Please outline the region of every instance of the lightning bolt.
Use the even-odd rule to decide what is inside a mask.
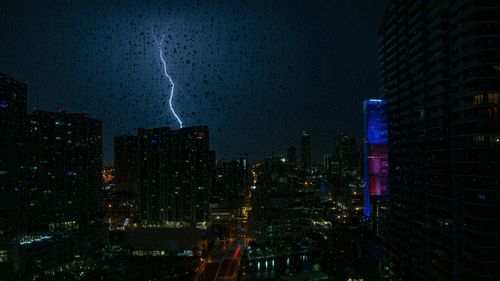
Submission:
[[[174,95],[175,84],[170,75],[168,74],[167,69],[166,63],[164,57],[162,48],[162,44],[164,40],[165,36],[165,34],[163,34],[161,39],[159,43],[154,35],[154,38],[155,42],[158,49],[159,50],[160,58],[162,62],[163,66],[164,74],[168,79],[171,85],[169,100],[169,106],[170,110],[179,123],[180,128],[183,128],[183,124],[180,118],[175,111],[173,107],[172,102]]]

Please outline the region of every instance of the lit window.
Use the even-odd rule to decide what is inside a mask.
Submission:
[[[474,136],[474,143],[479,144],[485,143],[484,142],[485,138],[484,135],[477,135],[479,136]]]
[[[493,93],[488,93],[488,102],[491,104],[499,104],[500,102],[500,92],[491,92]]]
[[[500,65],[494,65],[493,68],[493,70],[496,75],[500,75]]]
[[[8,255],[6,250],[0,250],[0,263],[3,263],[8,261]]]
[[[483,102],[483,95],[481,94],[477,95],[475,95],[474,98],[474,104],[477,105],[482,104]]]

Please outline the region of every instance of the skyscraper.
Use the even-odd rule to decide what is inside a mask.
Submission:
[[[36,110],[29,117],[29,124],[27,133],[29,144],[26,179],[30,190],[26,190],[28,202],[28,232],[35,231],[66,231],[69,226],[83,230],[87,228],[100,227],[101,213],[99,208],[101,197],[102,179],[101,175],[102,163],[102,125],[100,120],[91,118],[85,113],[48,112]]]
[[[379,53],[383,85],[387,107],[389,135],[389,175],[392,195],[391,226],[389,238],[393,255],[393,272],[403,280],[500,280],[500,189],[500,86],[499,1],[451,1],[390,1],[380,28]]]
[[[137,169],[139,173],[138,196],[138,204],[139,216],[142,222],[148,224],[160,224],[166,221],[175,220],[176,211],[173,207],[178,199],[181,186],[173,187],[172,168],[173,163],[171,154],[169,150],[172,145],[171,134],[170,128],[166,127],[165,128],[143,129],[138,129],[139,151],[139,160]]]
[[[247,159],[243,157],[241,157],[228,162],[218,161],[216,165],[214,174],[215,178],[210,192],[211,200],[219,208],[223,207],[226,208],[239,208],[242,203],[249,185],[249,167]]]
[[[312,167],[311,150],[311,136],[305,131],[302,132],[301,145],[301,162],[302,168],[305,172],[306,171],[310,172]]]
[[[19,192],[24,188],[20,184],[20,170],[24,154],[25,124],[27,115],[26,111],[27,103],[27,85],[12,78],[4,74],[0,74],[0,182],[0,275],[10,266],[6,265],[11,262],[12,258],[11,248],[13,239],[21,231],[22,225],[21,212],[20,208],[22,196]]]
[[[324,154],[323,155],[323,167],[322,167],[325,172],[329,172],[331,168],[331,155],[330,153],[326,153]]]
[[[212,154],[209,149],[209,132],[207,126],[197,126],[173,130],[169,128],[139,129],[138,135],[139,143],[139,160],[138,164],[139,178],[139,215],[143,223],[152,224],[162,224],[169,222],[199,223],[206,221],[209,210],[209,194],[214,166]]]
[[[358,165],[358,160],[356,146],[356,141],[354,137],[343,133],[339,133],[336,138],[335,154],[335,158],[337,159],[340,170],[340,174],[344,177],[350,175],[354,175],[357,173]]]
[[[385,113],[385,109],[386,101],[377,99],[364,100],[363,113],[364,111],[364,178],[364,206],[363,213],[366,220],[372,218],[375,231],[379,235],[379,228],[381,221],[385,220],[385,207],[383,210],[381,204],[386,200],[381,199],[389,192],[387,183],[388,167],[387,134],[387,127]]]
[[[209,137],[209,131],[207,126],[196,126],[183,128],[173,132],[172,147],[174,165],[172,166],[174,174],[173,180],[176,187],[180,187],[176,209],[177,213],[176,220],[180,220],[193,223],[206,221],[209,211],[209,189],[211,185],[211,179],[213,168],[215,164],[210,162]]]
[[[19,275],[35,274],[70,262],[77,257],[98,257],[105,244],[107,236],[102,219],[101,199],[102,177],[102,128],[101,121],[90,117],[84,113],[48,112],[35,110],[29,117],[26,134],[26,160],[21,169],[22,184],[17,192],[23,197],[22,204],[17,206],[23,216],[24,228],[15,247],[17,253],[14,257],[13,271]]]
[[[103,244],[105,238],[99,205],[101,186],[102,148],[102,135],[101,122],[84,114],[36,111],[31,115],[26,114],[27,89],[26,85],[2,74],[0,80],[0,149],[0,275],[16,278],[25,274],[33,274],[71,261],[76,255],[85,256],[97,253]],[[43,247],[51,247],[50,251],[43,252]]]

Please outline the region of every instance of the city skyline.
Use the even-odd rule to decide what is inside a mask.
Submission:
[[[376,70],[376,31],[384,9],[380,1],[370,1],[366,10],[366,1],[331,2],[317,1],[304,10],[300,3],[257,2],[250,4],[232,2],[213,4],[181,1],[165,2],[121,2],[116,6],[94,2],[80,3],[48,4],[5,1],[1,4],[7,13],[1,34],[0,69],[16,79],[28,82],[29,94],[28,107],[51,111],[63,108],[68,112],[86,112],[103,121],[105,132],[103,138],[104,162],[112,162],[112,141],[114,136],[134,133],[136,129],[178,125],[168,108],[169,83],[162,74],[162,66],[152,32],[165,33],[165,59],[172,78],[178,86],[173,102],[187,126],[208,125],[216,134],[211,144],[213,149],[221,152],[217,157],[228,159],[247,154],[255,160],[271,152],[285,149],[291,145],[299,146],[299,134],[305,129],[313,135],[313,159],[320,159],[321,152],[333,149],[323,140],[335,137],[338,132],[346,132],[361,140],[362,134],[361,117],[346,118],[348,112],[363,112],[360,103],[364,99],[378,96]],[[352,15],[327,26],[331,12],[340,19],[342,14]],[[330,126],[322,125],[327,119]],[[24,36],[14,36],[17,31]]]
[[[500,280],[500,1],[480,0],[399,0],[229,1],[178,0],[164,1],[79,1],[27,2],[22,1],[2,2],[0,8],[0,56],[0,281],[184,280],[189,281],[317,281],[330,280],[349,281]]]

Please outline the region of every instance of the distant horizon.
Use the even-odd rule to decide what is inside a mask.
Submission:
[[[256,163],[262,161],[266,157],[270,156],[285,155],[286,153],[286,149],[291,146],[295,146],[300,153],[300,135],[298,133],[296,143],[292,143],[280,151],[273,151],[261,152],[258,157],[248,157],[249,154],[256,155],[256,153],[237,153],[233,156],[228,158],[218,158],[217,150],[215,150],[216,160],[221,161],[231,161],[240,157],[247,157],[250,162]],[[90,118],[100,120],[103,124],[103,136],[105,136],[104,127],[104,120],[94,117],[87,111],[76,112],[74,111],[68,111],[64,108],[60,108],[54,111],[43,109],[34,106],[26,113],[31,115],[34,111],[53,112],[53,113],[62,112],[72,114],[88,114]],[[210,133],[210,127],[204,123],[200,125],[192,125],[181,128],[176,128],[168,125],[155,127],[140,127],[134,128],[131,132],[119,135],[112,136],[112,138],[119,136],[132,136],[137,135],[137,130],[143,128],[147,129],[168,127],[174,130],[186,129],[192,127],[207,126]],[[319,152],[318,158],[313,157],[312,162],[320,162],[324,154],[333,153],[333,146],[332,149],[328,151]],[[103,166],[109,167],[114,165],[114,154],[112,150],[113,157],[109,160],[103,157]],[[11,76],[7,73],[0,73],[28,85],[28,101],[29,99],[29,82],[25,81],[21,81]],[[362,139],[355,137],[357,150],[361,149]],[[339,131],[333,135],[335,137],[339,134],[345,133],[347,132]],[[305,131],[310,132],[306,128],[300,131]],[[315,137],[311,135],[313,141]],[[312,146],[313,150],[314,153],[314,146]]]
[[[166,66],[177,87],[173,102],[185,125],[207,124],[211,131],[211,145],[220,159],[230,159],[242,154],[265,155],[272,152],[285,151],[288,146],[299,144],[301,130],[306,129],[312,134],[313,159],[320,159],[322,154],[333,149],[332,140],[339,131],[351,134],[359,140],[362,136],[362,100],[380,96],[377,69],[377,30],[387,1],[314,1],[305,6],[297,2],[284,3],[260,1],[244,4],[226,0],[219,3],[198,3],[194,1],[146,2],[125,1],[113,4],[97,1],[54,3],[19,1],[1,4],[5,11],[5,21],[0,27],[0,69],[15,79],[28,82],[28,107],[51,111],[63,108],[68,112],[84,112],[103,121],[103,140],[104,162],[111,163],[113,159],[113,136],[134,133],[136,128],[177,125],[168,108],[169,83],[161,73],[162,67],[152,33],[165,34],[164,50]]]

